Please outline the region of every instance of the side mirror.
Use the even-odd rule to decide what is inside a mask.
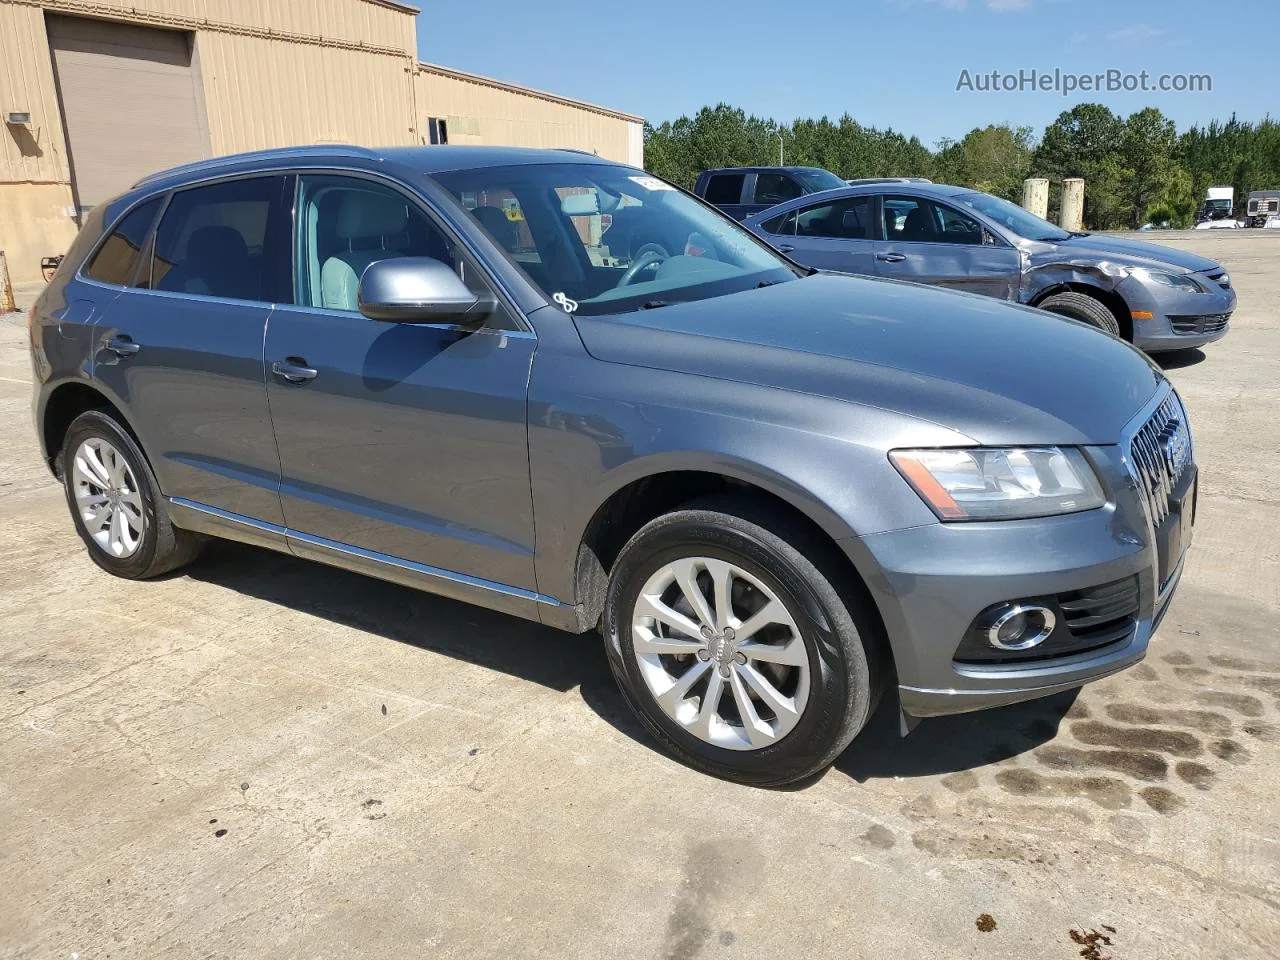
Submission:
[[[358,285],[357,300],[360,313],[374,321],[426,325],[468,331],[478,328],[497,306],[492,299],[479,296],[468,288],[449,265],[433,258],[423,257],[402,257],[373,262],[365,270]]]

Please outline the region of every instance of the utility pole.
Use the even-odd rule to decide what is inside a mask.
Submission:
[[[784,166],[783,139],[783,134],[779,130],[776,135],[779,141],[779,167]]]

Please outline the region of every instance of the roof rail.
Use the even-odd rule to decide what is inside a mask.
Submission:
[[[319,144],[293,147],[274,148],[222,156],[172,167],[143,177],[132,186],[136,189],[177,174],[218,169],[253,160],[278,158],[303,159],[310,157],[338,157],[378,159],[382,156],[373,149],[347,144]]]

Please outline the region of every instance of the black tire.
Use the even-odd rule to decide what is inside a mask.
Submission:
[[[610,665],[627,702],[651,734],[670,753],[693,768],[729,780],[756,786],[779,786],[809,777],[827,768],[863,728],[876,706],[882,681],[880,627],[867,599],[851,588],[838,589],[822,567],[832,568],[828,547],[778,513],[744,502],[723,499],[695,503],[649,522],[626,544],[612,570],[603,619],[603,631]],[[655,701],[639,670],[632,645],[631,614],[639,593],[650,576],[672,560],[692,555],[728,560],[761,581],[782,600],[799,629],[808,657],[810,679],[807,704],[793,729],[772,744],[753,750],[735,750],[707,743],[667,716]]]
[[[93,562],[106,571],[121,578],[139,580],[157,577],[186,565],[198,555],[205,541],[199,535],[176,527],[171,522],[150,465],[130,432],[106,411],[92,410],[79,415],[68,428],[60,455],[65,496],[76,528]],[[137,549],[128,556],[118,557],[111,554],[92,537],[76,504],[73,475],[73,458],[83,442],[94,438],[105,440],[120,453],[138,483],[138,491],[143,505],[144,527]]]
[[[1121,336],[1119,324],[1115,316],[1106,305],[1090,295],[1073,291],[1066,291],[1049,296],[1037,305],[1040,309],[1086,323],[1117,337]]]

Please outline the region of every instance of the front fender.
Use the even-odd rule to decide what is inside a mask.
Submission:
[[[537,538],[536,567],[539,591],[574,603],[578,549],[594,515],[613,494],[639,479],[675,471],[703,472],[733,479],[773,494],[805,514],[835,541],[937,521],[889,463],[886,452],[894,447],[955,445],[970,442],[950,429],[883,410],[751,384],[605,362],[589,358],[544,357],[536,364],[530,391],[530,465]]]

